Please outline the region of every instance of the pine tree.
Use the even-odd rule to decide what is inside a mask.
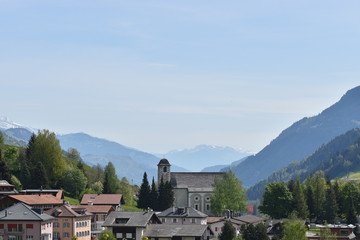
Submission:
[[[335,223],[336,217],[337,217],[338,207],[336,199],[335,192],[331,183],[332,182],[328,182],[328,187],[326,191],[326,200],[324,204],[324,220],[325,220],[329,223]]]
[[[137,207],[143,209],[145,209],[149,207],[150,205],[149,198],[150,200],[150,186],[147,178],[147,174],[148,173],[144,172],[142,183],[140,187],[138,199]]]
[[[243,236],[244,240],[257,240],[257,237],[256,230],[253,224],[249,224],[251,225],[248,225],[245,229],[243,233]]]
[[[42,188],[47,189],[45,188],[50,188],[50,182],[48,176],[48,174],[42,162],[38,162],[35,167],[34,169],[33,176],[37,176],[33,178],[32,179],[31,184],[31,188],[35,188],[39,189]]]
[[[112,162],[109,162],[105,168],[104,171],[104,188],[103,193],[107,194],[111,194],[118,193],[119,187],[119,181],[117,177],[114,165],[113,166]]]
[[[297,213],[298,217],[302,219],[306,219],[308,216],[308,206],[307,206],[305,197],[303,189],[301,183],[300,185],[300,180],[298,177],[295,183],[294,182],[293,191],[293,205],[294,209]]]
[[[154,210],[158,210],[158,193],[154,179],[153,177],[152,182],[150,194],[149,201],[150,199],[150,208]]]
[[[220,239],[218,240],[233,240],[235,238],[236,234],[235,229],[230,221],[225,221],[225,222],[222,228],[222,231],[218,238]]]
[[[355,211],[354,203],[352,198],[349,198],[348,201],[350,202],[348,212],[346,216],[346,218],[347,224],[351,224],[355,225],[357,222],[356,209]]]
[[[267,230],[264,224],[260,223],[255,226],[256,238],[258,240],[269,240],[269,238],[267,234]]]
[[[0,178],[1,180],[5,180],[9,182],[11,182],[11,176],[10,171],[7,165],[3,159],[2,154],[1,148],[0,150]]]
[[[161,179],[159,187],[158,207],[158,210],[162,211],[172,206],[174,201],[174,193],[170,182],[166,182],[165,184],[162,178]]]

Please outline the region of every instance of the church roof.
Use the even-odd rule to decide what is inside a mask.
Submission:
[[[176,225],[158,224],[149,225],[144,234],[144,236],[152,238],[164,238],[183,237],[199,237],[203,236],[205,232],[208,227],[207,225]]]
[[[191,207],[182,208],[176,207],[171,207],[158,214],[156,215],[159,217],[179,217],[198,218],[206,218],[207,216],[207,215]]]
[[[215,179],[220,178],[222,178],[224,174],[223,172],[171,172],[171,183],[173,188],[187,188],[190,190],[195,190],[202,189],[205,191],[212,191],[214,187]]]
[[[165,158],[161,159],[158,165],[170,165],[169,161]]]

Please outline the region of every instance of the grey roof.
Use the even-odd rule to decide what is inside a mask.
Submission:
[[[158,164],[158,166],[161,165],[170,165],[169,161],[165,158],[163,158],[163,160],[162,158]]]
[[[207,218],[207,215],[191,207],[181,208],[175,207],[171,207],[158,214],[156,215],[159,217],[179,217],[198,218]]]
[[[171,183],[173,188],[187,188],[195,190],[196,189],[202,189],[205,191],[212,191],[214,186],[215,180],[217,178],[221,178],[225,175],[224,174],[223,172],[171,172]]]
[[[249,224],[252,224],[261,222],[263,222],[267,219],[253,215],[241,215],[243,216],[234,217],[232,218]]]
[[[175,237],[173,236],[182,237],[199,237],[203,236],[208,226],[206,225],[173,225],[159,224],[155,224],[149,226],[144,233],[144,236],[151,237]]]
[[[155,212],[151,211],[146,212],[142,212],[112,211],[105,220],[103,226],[106,227],[124,226],[127,227],[144,227],[149,223],[152,218],[155,218],[158,223],[160,223],[160,221],[156,215]],[[114,221],[118,218],[124,219],[128,219],[129,220],[125,223],[118,224]]]
[[[35,211],[29,206],[21,202],[7,208],[0,212],[0,221],[7,220],[28,220],[33,221],[31,220],[40,221],[45,221],[54,219],[53,217],[49,215],[44,213],[40,214]]]

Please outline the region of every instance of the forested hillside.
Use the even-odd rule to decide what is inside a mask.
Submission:
[[[263,194],[265,186],[270,182],[274,182],[294,180],[298,176],[300,177],[300,181],[302,181],[312,174],[318,171],[323,171],[326,175],[332,179],[343,176],[351,172],[360,171],[360,129],[357,128],[349,131],[342,135],[335,138],[327,144],[322,146],[314,153],[300,162],[292,163],[286,167],[271,174],[267,179],[262,181],[247,190],[248,199],[259,199]]]
[[[249,187],[266,178],[273,172],[286,166],[290,163],[300,161],[317,150],[321,146],[327,143],[336,137],[352,129],[360,126],[360,86],[348,91],[341,99],[341,100],[318,115],[310,118],[304,118],[286,129],[266,147],[254,156],[249,157],[233,169],[237,177],[242,180],[245,186]]]
[[[125,178],[120,181],[116,175],[114,166],[110,161],[104,168],[99,165],[92,167],[85,164],[82,160],[78,151],[72,147],[67,151],[63,151],[55,134],[44,129],[36,134],[31,135],[29,142],[26,147],[13,146],[4,143],[4,135],[0,132],[0,179],[6,180],[14,185],[18,190],[34,188],[37,189],[44,188],[63,189],[66,195],[70,197],[79,199],[85,193],[123,193],[126,203],[130,205],[134,205],[134,189]]]

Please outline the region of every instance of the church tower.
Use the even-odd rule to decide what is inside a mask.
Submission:
[[[158,184],[160,184],[161,180],[162,178],[164,183],[166,182],[170,182],[170,168],[171,166],[168,160],[164,158],[162,159],[161,159],[158,165]]]

